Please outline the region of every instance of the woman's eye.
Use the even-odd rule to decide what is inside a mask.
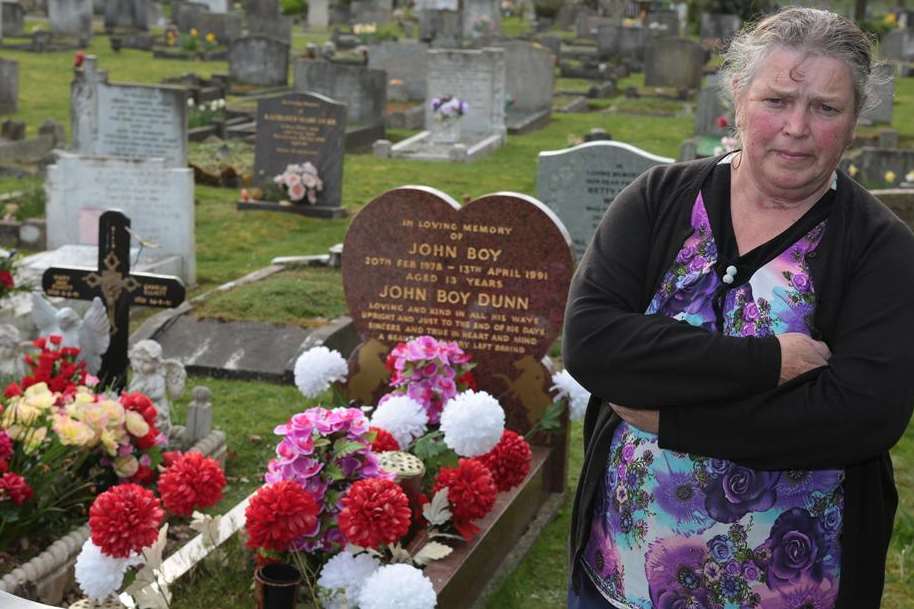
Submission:
[[[782,98],[772,97],[768,97],[770,98],[765,98],[765,102],[770,105],[779,105],[783,102]]]

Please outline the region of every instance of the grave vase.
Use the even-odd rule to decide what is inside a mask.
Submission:
[[[453,119],[449,120],[435,121],[435,127],[432,132],[432,139],[435,144],[452,144],[460,142],[461,130],[461,119]]]
[[[302,576],[298,569],[290,564],[280,563],[274,563],[257,568],[254,573],[255,585],[255,597],[257,609],[294,609],[296,604],[298,588],[302,581]]]

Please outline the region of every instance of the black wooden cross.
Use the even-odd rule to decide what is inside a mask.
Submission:
[[[141,273],[130,274],[129,262],[130,246],[130,219],[120,211],[110,210],[100,215],[98,243],[98,270],[75,267],[54,267],[46,269],[42,278],[42,288],[47,295],[79,300],[91,300],[98,295],[106,306],[110,327],[110,346],[103,356],[99,373],[100,389],[108,388],[119,392],[125,387],[128,364],[129,312],[131,304],[170,309],[179,305],[185,300],[185,287],[178,277]]]

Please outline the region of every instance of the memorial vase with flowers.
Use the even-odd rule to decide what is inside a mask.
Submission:
[[[283,173],[274,177],[273,182],[280,190],[282,195],[294,204],[301,204],[314,205],[318,203],[319,194],[323,189],[323,182],[319,176],[317,170],[313,164],[309,162],[288,165]]]
[[[492,511],[497,493],[521,483],[530,469],[531,449],[524,438],[505,427],[505,414],[495,397],[476,390],[471,357],[454,344],[423,336],[393,348],[385,361],[391,376],[389,391],[375,406],[314,407],[296,415],[275,430],[281,439],[265,474],[265,484],[254,496],[246,511],[249,548],[255,550],[259,562],[274,560],[293,565],[301,572],[310,603],[321,607],[431,609],[437,602],[433,584],[421,571],[429,562],[447,557],[455,544],[471,539],[480,531],[474,522]],[[347,377],[347,364],[340,354],[320,346],[303,354],[295,364],[295,383],[306,397],[316,398]]]

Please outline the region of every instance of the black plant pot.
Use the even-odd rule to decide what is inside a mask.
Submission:
[[[282,563],[274,563],[257,568],[254,574],[257,609],[295,609],[298,588],[302,581],[302,576],[298,569],[291,565]]]

